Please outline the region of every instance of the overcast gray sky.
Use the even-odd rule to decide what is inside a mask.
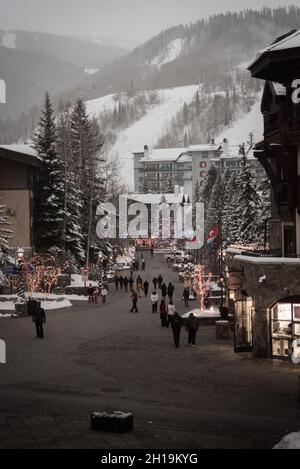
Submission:
[[[0,29],[23,29],[62,34],[89,35],[102,35],[140,41],[144,41],[168,27],[206,17],[214,13],[224,12],[228,10],[237,11],[250,8],[260,8],[265,5],[272,7],[293,4],[300,6],[300,0],[288,1],[280,0],[164,0],[0,0]]]

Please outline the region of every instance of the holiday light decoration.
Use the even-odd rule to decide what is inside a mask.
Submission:
[[[206,274],[205,273],[205,267],[206,266],[198,264],[200,265],[195,266],[194,271],[193,289],[197,293],[199,300],[200,311],[202,312],[205,308],[205,299],[209,290],[210,290],[210,282],[212,278],[212,273]]]
[[[55,257],[51,255],[46,254],[44,255],[35,255],[29,260],[26,279],[29,292],[31,297],[35,292],[41,291],[41,292],[45,293],[46,297],[50,294],[52,289],[56,286],[58,281],[58,277],[61,273],[62,269],[60,267],[57,263]],[[67,268],[67,264],[65,264],[63,268]]]

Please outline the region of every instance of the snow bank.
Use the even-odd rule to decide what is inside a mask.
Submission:
[[[139,148],[143,149],[146,144],[152,147],[154,147],[172,120],[182,108],[185,102],[188,104],[192,101],[199,86],[197,85],[190,85],[166,89],[161,89],[157,91],[159,97],[160,103],[148,111],[148,113],[130,127],[119,133],[116,142],[109,152],[109,155],[112,159],[116,154],[119,156],[122,167],[120,173],[124,183],[128,185],[130,189],[133,189],[133,161],[132,152]]]
[[[72,307],[72,304],[70,300],[64,298],[64,299],[56,301],[52,301],[48,300],[44,301],[41,301],[41,307],[46,310],[52,310],[64,308]],[[15,311],[15,303],[12,299],[11,301],[0,301],[0,311]],[[1,314],[0,316],[3,317],[8,317],[12,315],[10,314]]]
[[[282,440],[276,445],[275,445],[273,449],[300,449],[300,432],[295,432],[289,434],[282,438]]]
[[[66,288],[79,287],[84,287],[84,281],[82,280],[82,276],[79,274],[74,274],[72,275],[71,276],[71,285],[68,287]],[[88,280],[89,281],[85,283],[88,287],[91,283],[92,285],[93,286],[98,286],[98,282]]]
[[[169,43],[164,51],[157,56],[149,63],[147,64],[154,66],[155,66],[159,69],[163,64],[169,63],[177,59],[181,53],[183,49],[184,45],[184,40],[179,38],[174,40]]]
[[[201,318],[219,318],[220,316],[219,310],[215,308],[206,309],[202,311],[198,308],[195,309],[181,315],[182,318],[188,318],[191,313],[196,317]]]

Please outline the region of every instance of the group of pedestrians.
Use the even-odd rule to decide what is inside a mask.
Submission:
[[[87,290],[88,294],[89,303],[93,303],[98,304],[98,299],[100,295],[102,299],[102,303],[106,303],[106,299],[108,294],[108,289],[106,285],[103,285],[93,286],[91,282]]]

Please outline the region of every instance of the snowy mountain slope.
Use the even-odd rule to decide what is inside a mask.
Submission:
[[[159,104],[153,105],[143,117],[126,129],[119,132],[116,141],[112,147],[108,149],[109,156],[113,158],[118,155],[120,161],[122,182],[126,184],[129,188],[133,189],[133,165],[132,152],[138,150],[142,151],[146,144],[154,148],[165,128],[182,108],[184,104],[192,101],[199,86],[197,85],[190,85],[174,88],[157,90]],[[112,95],[86,102],[89,114],[96,117],[101,112],[112,109],[115,102]],[[183,142],[174,142],[174,146],[181,144]]]
[[[149,64],[153,66],[156,66],[158,70],[160,69],[162,65],[175,61],[180,55],[182,52],[184,48],[185,41],[184,40],[179,38],[171,41],[169,43],[163,51],[153,59],[151,60]]]
[[[261,113],[260,108],[262,93],[258,93],[256,102],[252,107],[249,113],[245,114],[241,114],[233,123],[231,126],[226,129],[217,137],[218,141],[222,142],[224,138],[228,139],[231,144],[236,145],[240,144],[249,140],[249,134],[253,132],[254,142],[257,142],[263,138],[263,117]]]

